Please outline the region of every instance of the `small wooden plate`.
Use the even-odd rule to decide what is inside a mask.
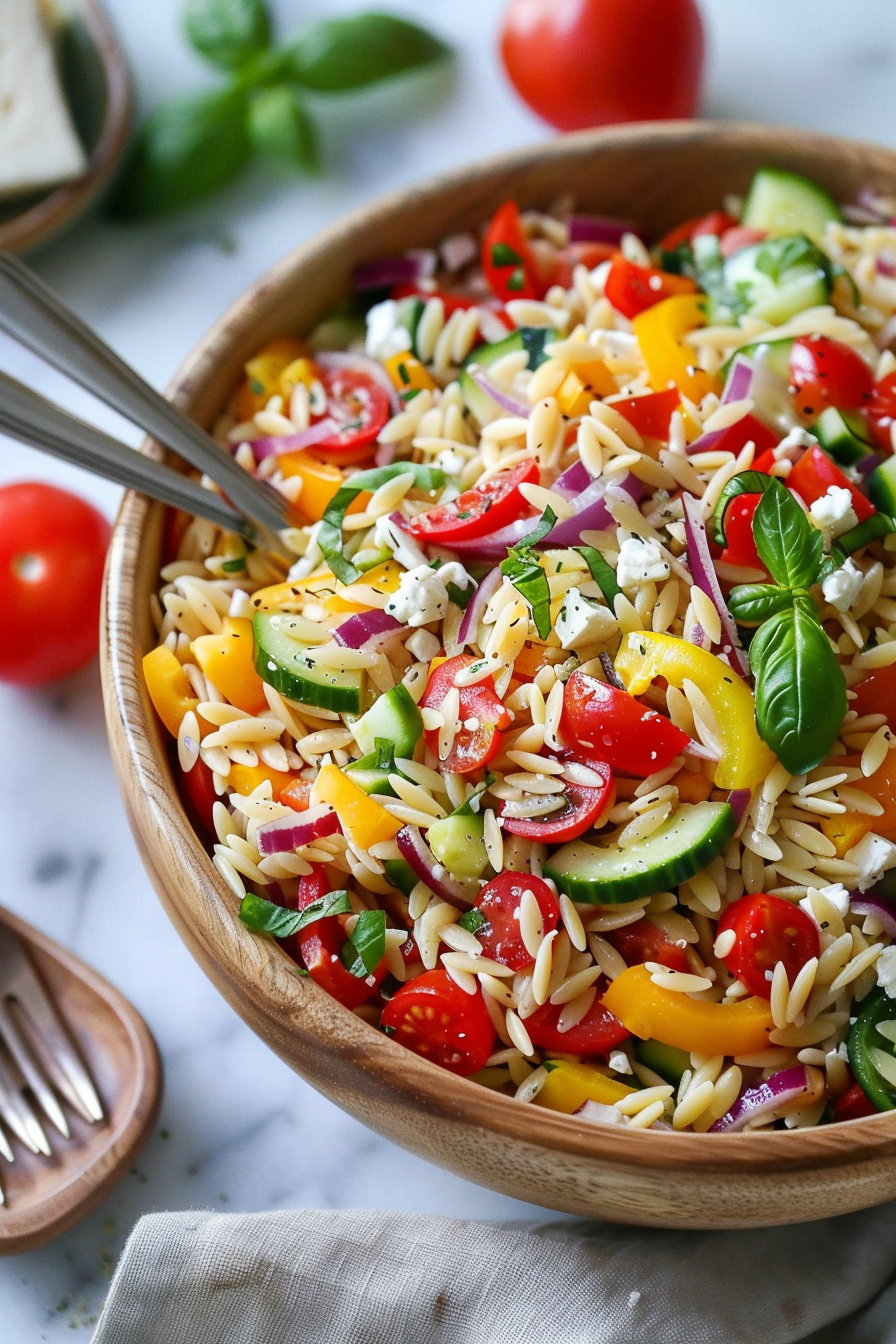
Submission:
[[[6,910],[0,909],[0,919],[23,939],[94,1080],[105,1111],[106,1120],[90,1125],[65,1106],[71,1134],[67,1141],[48,1122],[44,1124],[53,1153],[50,1158],[33,1155],[14,1139],[15,1161],[10,1165],[0,1157],[0,1175],[7,1202],[0,1209],[0,1254],[15,1254],[36,1248],[67,1229],[95,1207],[128,1169],[145,1142],[158,1114],[162,1070],[154,1040],[138,1012],[115,988],[78,958]]]
[[[3,202],[0,206],[0,249],[12,252],[25,252],[43,244],[76,221],[88,211],[108,185],[127,144],[132,114],[131,82],[127,62],[99,0],[68,0],[63,10],[57,41],[61,79],[75,125],[89,157],[87,171],[76,179],[52,189]]]

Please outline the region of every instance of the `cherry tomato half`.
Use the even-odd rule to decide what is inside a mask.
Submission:
[[[19,482],[0,487],[0,610],[3,614],[3,637],[0,641],[0,680],[23,686],[43,685],[70,674],[92,660],[98,648],[100,600],[105,557],[111,530],[108,521],[93,505],[64,489],[37,482]]]
[[[181,795],[187,815],[194,829],[206,840],[215,842],[217,838],[213,818],[214,803],[219,799],[215,789],[213,773],[201,758],[196,760],[189,771],[181,772],[179,778]]]
[[[607,932],[603,936],[620,954],[629,966],[649,962],[656,962],[677,971],[686,972],[690,969],[685,948],[670,939],[663,930],[645,917],[621,928]]]
[[[590,271],[615,255],[617,250],[615,246],[607,243],[582,241],[567,244],[557,255],[548,278],[548,286],[559,285],[565,288],[571,288],[573,284],[574,270],[577,265],[583,265]]]
[[[616,253],[605,282],[605,296],[616,311],[631,319],[661,301],[674,295],[696,292],[697,286],[694,280],[689,277],[668,273],[654,267],[639,266],[626,259],[621,253]]]
[[[871,714],[884,714],[891,725],[896,723],[896,664],[873,671],[853,688],[855,698],[850,701],[850,709],[854,709],[859,717]]]
[[[352,974],[342,963],[340,953],[347,939],[341,916],[335,915],[319,919],[294,935],[294,947],[313,980],[347,1008],[353,1009],[372,998],[387,973],[385,961],[381,961],[370,976],[363,978]],[[322,867],[316,866],[313,873],[300,879],[297,908],[303,909],[324,897],[331,889],[328,877]],[[288,948],[290,940],[283,940]]]
[[[540,470],[535,458],[524,460],[513,467],[497,473],[481,485],[462,494],[454,500],[417,515],[407,523],[408,530],[420,540],[451,546],[452,540],[477,539],[499,530],[528,511],[529,506],[519,491],[520,484],[540,482]]]
[[[533,1044],[552,1052],[586,1057],[599,1055],[605,1056],[631,1034],[615,1016],[605,1008],[599,996],[581,1021],[565,1032],[559,1030],[559,1020],[564,1006],[546,1003],[525,1020],[525,1027]]]
[[[849,489],[853,507],[859,523],[876,514],[875,508],[864,494],[850,482],[843,472],[820,448],[813,446],[805,451],[792,468],[786,484],[801,497],[808,506],[823,496],[831,486]]]
[[[502,303],[515,299],[540,299],[546,291],[539,278],[537,265],[524,233],[517,204],[512,200],[504,203],[498,210],[487,227],[482,246],[482,267],[491,290]]]
[[[502,730],[510,726],[512,718],[495,691],[493,676],[471,685],[459,687],[458,727],[449,755],[439,764],[448,773],[471,773],[488,763],[500,751]],[[432,671],[420,703],[422,708],[439,709],[449,692],[454,687],[457,673],[475,660],[472,655],[461,654],[447,660]],[[436,757],[439,753],[439,731],[428,728],[425,732],[426,745]]]
[[[617,0],[511,0],[503,14],[500,50],[507,76],[525,102],[539,115],[561,131],[622,122],[694,116],[699,100],[704,50],[703,29],[697,0],[627,0],[624,5]]]
[[[896,417],[896,370],[887,375],[874,385],[871,396],[865,411],[867,423],[877,446],[888,454],[893,452],[894,446],[892,435],[892,426]]]
[[[417,1054],[462,1077],[474,1074],[484,1067],[495,1045],[495,1030],[480,993],[469,995],[454,982],[443,969],[435,969],[425,973],[404,984],[384,1007],[381,1016],[381,1025],[393,1032],[396,1040]]]
[[[801,416],[812,422],[829,405],[844,410],[862,409],[872,401],[873,374],[865,360],[851,347],[826,336],[808,336],[795,338],[791,350],[789,364],[789,382],[795,408]]]
[[[783,963],[791,986],[802,967],[812,958],[819,956],[820,944],[818,927],[804,911],[781,897],[761,893],[742,896],[731,905],[718,922],[717,937],[729,930],[734,932],[736,940],[731,950],[721,957],[729,971],[739,979],[753,995],[767,999],[771,998],[771,974],[779,961]]]
[[[345,465],[362,461],[371,455],[373,444],[391,412],[389,396],[385,388],[364,369],[348,366],[343,368],[323,369],[319,371],[319,378],[326,394],[326,408],[321,417],[335,421],[338,427],[332,435],[314,445],[314,452],[337,465]]]
[[[753,532],[753,519],[762,494],[750,492],[737,496],[727,507],[724,514],[724,522],[726,545],[721,554],[721,561],[737,566],[759,570],[766,572],[758,553]]]
[[[575,753],[587,759],[592,752],[597,759],[631,775],[645,777],[668,766],[690,741],[687,735],[665,717],[641,704],[625,691],[608,685],[592,675],[576,669],[566,682],[560,728],[567,743]]]
[[[514,970],[531,965],[534,959],[527,949],[520,932],[519,911],[523,893],[527,890],[532,892],[541,913],[544,934],[554,931],[559,921],[560,911],[557,897],[545,881],[529,874],[504,870],[484,886],[474,904],[486,921],[475,933],[487,956]]]
[[[598,823],[601,816],[612,806],[615,795],[612,772],[608,764],[600,761],[588,761],[588,768],[604,780],[600,787],[565,781],[564,795],[566,802],[565,807],[542,817],[522,818],[502,816],[500,825],[508,832],[537,842],[557,844],[578,838]]]
[[[838,1122],[868,1117],[879,1113],[878,1109],[867,1097],[858,1082],[853,1082],[851,1086],[834,1101],[832,1108],[834,1120]]]

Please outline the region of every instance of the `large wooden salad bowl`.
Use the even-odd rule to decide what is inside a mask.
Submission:
[[[132,494],[125,501],[114,535],[107,574],[103,668],[108,725],[125,801],[148,872],[176,928],[206,973],[245,1020],[280,1057],[338,1105],[385,1136],[468,1179],[549,1208],[641,1225],[718,1228],[784,1224],[846,1212],[896,1197],[896,1113],[808,1130],[726,1135],[676,1134],[600,1126],[515,1102],[424,1061],[342,1008],[311,981],[299,977],[276,944],[242,927],[234,900],[191,828],[175,790],[169,756],[140,676],[140,657],[153,643],[148,601],[158,572],[164,510]],[[795,169],[822,183],[838,199],[849,199],[865,184],[896,194],[896,153],[881,147],[770,127],[699,122],[631,127],[567,137],[453,172],[376,201],[297,248],[258,281],[218,322],[175,377],[169,396],[205,427],[212,424],[235,385],[242,363],[267,339],[284,331],[305,332],[347,294],[354,265],[479,224],[508,196],[529,207],[573,192],[578,208],[640,219],[653,234],[718,205],[725,193],[743,191],[756,167],[770,164]]]

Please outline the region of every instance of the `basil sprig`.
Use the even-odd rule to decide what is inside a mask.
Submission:
[[[547,537],[557,522],[557,516],[548,505],[534,529],[509,550],[507,558],[499,564],[502,574],[508,578],[530,607],[534,623],[540,639],[547,639],[551,632],[550,591],[548,580],[535,549],[536,545]]]
[[[344,555],[342,529],[347,510],[360,493],[367,491],[373,492],[382,485],[398,476],[412,473],[416,487],[425,491],[434,491],[445,484],[445,473],[439,469],[423,465],[405,462],[398,462],[356,473],[336,493],[325,510],[316,540],[333,573],[343,584],[350,584],[360,577],[362,570],[356,566]]]
[[[760,735],[792,774],[804,774],[822,762],[836,739],[847,708],[845,678],[821,622],[808,588],[819,580],[824,568],[823,536],[811,523],[791,493],[777,479],[765,477],[767,484],[753,517],[753,534],[759,556],[776,584],[749,584],[733,588],[727,604],[737,622],[760,625],[749,647],[750,665],[756,680],[756,723]]]
[[[222,88],[165,102],[141,125],[107,209],[122,219],[145,218],[182,208],[225,185],[259,152],[309,175],[321,169],[317,127],[308,105],[308,95],[346,94],[413,70],[445,62],[452,50],[427,30],[395,15],[373,13],[316,21],[285,43],[275,44],[266,0],[186,0],[183,11],[184,33],[195,51],[228,78]]]
[[[360,913],[352,934],[343,945],[340,955],[343,964],[352,975],[362,979],[371,975],[385,954],[385,913],[381,910],[365,910]]]
[[[285,938],[307,927],[318,920],[325,917],[352,913],[347,891],[339,890],[330,893],[301,910],[288,909],[251,893],[244,897],[239,910],[240,920],[252,931],[266,933],[277,938]]]
[[[592,578],[598,585],[605,600],[612,612],[614,608],[615,598],[623,593],[612,568],[603,556],[595,547],[588,545],[581,545],[572,548],[585,560]]]

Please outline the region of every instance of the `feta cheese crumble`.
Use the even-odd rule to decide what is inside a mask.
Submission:
[[[385,611],[402,623],[415,628],[443,618],[447,613],[449,597],[442,575],[443,571],[431,569],[428,565],[420,565],[402,574],[399,588],[386,605]],[[446,565],[442,569],[449,570],[452,566]]]
[[[631,537],[621,542],[616,574],[618,584],[622,589],[634,587],[643,582],[658,581],[668,578],[670,571],[669,563],[664,559],[656,542],[635,537]]]
[[[851,494],[847,487],[828,486],[827,492],[810,506],[809,517],[818,528],[835,538],[857,525],[858,519],[852,504]]]
[[[887,946],[880,954],[876,963],[876,968],[878,984],[890,998],[896,998],[896,946]]]
[[[896,866],[896,844],[870,832],[844,856],[846,861],[855,865],[859,869],[856,884],[861,893],[867,891],[879,881],[886,870]]]
[[[858,599],[865,576],[852,559],[848,558],[844,565],[825,578],[822,583],[822,592],[825,600],[842,613],[846,613]]]
[[[569,650],[581,645],[598,642],[609,637],[617,628],[616,618],[609,609],[584,597],[577,587],[571,587],[565,595],[555,625],[555,629],[564,650]]]
[[[396,560],[407,569],[428,565],[428,558],[413,536],[393,521],[387,514],[377,519],[374,530],[373,543],[374,547],[385,547],[392,551]]]
[[[391,298],[371,307],[366,316],[367,329],[365,345],[366,352],[370,357],[384,361],[411,348],[411,336],[407,329],[400,323],[398,304]]]

